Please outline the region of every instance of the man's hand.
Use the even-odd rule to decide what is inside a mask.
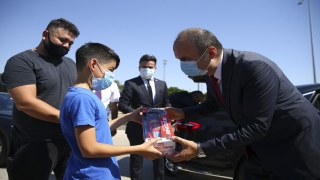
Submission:
[[[181,109],[169,107],[166,107],[165,110],[166,110],[168,114],[170,119],[173,120],[178,120],[186,118],[184,117],[184,113]]]
[[[181,144],[183,149],[182,150],[181,152],[177,152],[170,154],[166,154],[165,156],[170,159],[174,162],[188,161],[189,160],[197,156],[198,152],[198,148],[196,143],[192,141],[186,140],[179,137],[174,136],[170,138],[172,139],[172,140]]]
[[[153,144],[161,138],[154,138],[152,139],[151,140],[140,145],[142,150],[143,151],[139,154],[141,155],[145,158],[149,160],[152,160],[160,158],[162,155],[162,153],[156,149],[154,148]]]

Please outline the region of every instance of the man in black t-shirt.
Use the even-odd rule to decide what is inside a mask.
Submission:
[[[22,52],[12,57],[7,61],[4,72],[1,78],[2,87],[8,91],[12,97],[15,104],[12,115],[12,136],[8,155],[7,168],[8,176],[10,180],[21,179],[48,179],[53,170],[57,180],[62,180],[71,149],[64,137],[59,122],[59,109],[67,91],[75,82],[77,75],[77,71],[74,61],[69,58],[65,57],[79,32],[76,26],[63,18],[52,20],[42,34],[42,39],[40,43],[36,48]]]

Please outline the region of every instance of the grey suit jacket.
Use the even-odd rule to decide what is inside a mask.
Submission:
[[[167,87],[165,82],[154,78],[156,94],[153,104],[143,81],[139,75],[138,77],[125,81],[124,87],[121,93],[119,101],[118,109],[123,113],[127,113],[131,112],[140,107],[152,107],[156,108],[165,107],[169,107],[171,106],[169,102],[168,96]],[[134,122],[127,122],[126,133],[129,134],[137,135],[142,137],[143,132],[142,131],[142,125]]]
[[[232,132],[217,137],[205,143],[200,144],[207,155],[212,156],[249,145],[267,167],[272,167],[277,166],[274,162],[279,161],[280,168],[283,168],[281,163],[288,163],[287,167],[297,167],[307,161],[302,152],[310,153],[316,160],[314,165],[320,168],[320,137],[318,132],[320,131],[320,117],[317,109],[306,99],[302,95],[288,79],[277,65],[265,57],[256,53],[238,51],[231,49],[224,49],[222,64],[222,86],[224,105],[221,104],[215,92],[209,77],[206,78],[206,83],[210,93],[231,118],[238,128]],[[207,102],[198,106],[184,109],[186,121],[197,119],[206,116],[210,116],[211,112],[215,111],[217,107],[211,104],[214,102]],[[296,157],[299,159],[292,162],[284,160],[289,157]],[[298,135],[303,136],[298,139]]]

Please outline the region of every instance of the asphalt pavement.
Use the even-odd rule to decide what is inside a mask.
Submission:
[[[124,155],[120,156],[117,156],[117,158],[120,170],[122,180],[130,180],[129,163],[130,163],[129,159],[129,155]],[[165,180],[195,180],[199,179],[203,180],[208,179],[198,175],[194,175],[183,171],[178,171],[177,173],[177,177],[171,177],[165,176]],[[128,146],[129,142],[125,133],[124,126],[122,126],[118,128],[117,133],[113,138],[114,145],[119,145]],[[142,176],[143,180],[152,180],[153,176],[152,161],[144,159],[143,166]],[[0,167],[0,180],[8,180],[6,169],[5,167]],[[53,173],[48,180],[56,180]]]

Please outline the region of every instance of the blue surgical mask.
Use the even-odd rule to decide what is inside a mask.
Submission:
[[[114,73],[108,70],[105,70],[104,75],[104,77],[102,78],[95,78],[92,72],[91,72],[93,77],[92,80],[92,89],[95,90],[102,90],[107,88],[111,86],[111,85],[114,80]],[[98,64],[100,67],[102,69],[101,65],[99,64]]]
[[[204,70],[199,69],[197,65],[197,62],[201,60],[207,50],[206,48],[206,50],[197,61],[180,61],[180,65],[181,69],[186,75],[191,76],[200,76],[205,74],[209,71],[207,70],[211,63],[211,60],[210,62],[206,69]]]
[[[145,79],[151,79],[153,77],[154,73],[155,72],[153,68],[152,69],[148,68],[140,68],[140,76]]]

